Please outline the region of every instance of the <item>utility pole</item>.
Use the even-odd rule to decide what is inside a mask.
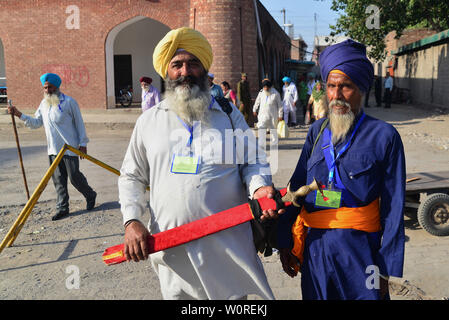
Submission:
[[[283,29],[285,33],[286,16],[286,11],[284,7],[281,11],[282,14],[283,12]]]

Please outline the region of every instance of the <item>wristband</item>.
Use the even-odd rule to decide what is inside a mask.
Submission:
[[[125,230],[126,228],[131,222],[136,221],[140,221],[136,219],[130,219],[132,220],[128,220],[124,225]]]

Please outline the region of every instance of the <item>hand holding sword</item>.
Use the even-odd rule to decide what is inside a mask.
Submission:
[[[285,207],[291,205],[300,206],[296,199],[299,197],[304,197],[310,192],[316,190],[322,192],[320,183],[315,180],[309,185],[301,187],[296,191],[291,191],[289,187],[275,192],[273,187],[269,187],[265,188],[254,194],[254,199],[249,202],[195,221],[155,234],[151,235],[143,224],[139,220],[134,220],[125,226],[125,240],[124,244],[117,245],[106,249],[103,254],[103,260],[106,264],[110,265],[132,260],[136,262],[147,259],[149,254],[183,244],[254,219],[260,220],[276,218],[285,211]]]

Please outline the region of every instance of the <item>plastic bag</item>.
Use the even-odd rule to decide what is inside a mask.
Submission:
[[[277,131],[279,138],[288,138],[289,134],[288,126],[286,124],[284,120],[280,120],[277,127]]]

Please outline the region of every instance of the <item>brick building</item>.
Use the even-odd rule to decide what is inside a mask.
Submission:
[[[36,107],[42,98],[42,90],[39,80],[41,74],[47,72],[57,72],[63,80],[61,90],[76,98],[82,108],[92,108],[103,109],[116,107],[116,91],[127,84],[132,85],[136,102],[140,101],[139,77],[145,75],[153,77],[155,86],[161,89],[163,82],[154,70],[152,64],[152,54],[157,42],[171,29],[187,26],[197,29],[207,37],[213,47],[214,61],[210,71],[215,74],[217,83],[226,80],[234,87],[242,71],[248,74],[254,98],[263,77],[269,76],[277,83],[285,70],[285,60],[290,59],[290,39],[258,0],[100,0],[96,1],[82,0],[1,0],[0,5],[0,77],[5,76],[8,89],[8,97],[20,108]]]

